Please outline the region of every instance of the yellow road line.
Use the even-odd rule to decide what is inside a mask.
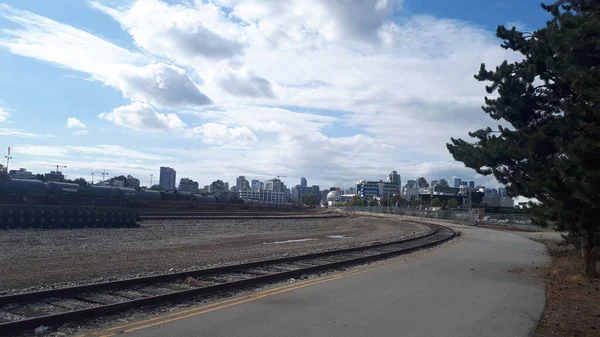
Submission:
[[[206,305],[159,316],[145,320],[130,323],[78,336],[78,337],[89,336],[109,337],[122,333],[127,333],[145,329],[167,323],[172,322],[207,313],[271,296],[318,284],[336,280],[347,277],[361,274],[389,266],[395,265],[418,258],[437,254],[441,251],[454,246],[465,241],[464,239],[455,240],[454,244],[449,245],[445,247],[432,250],[407,259],[380,264],[374,267],[361,268],[357,270],[348,271],[315,279],[298,282],[282,286],[237,298],[229,299]]]
[[[222,305],[231,302],[235,302],[242,299],[258,297],[269,293],[296,287],[303,284],[312,283],[322,279],[322,278],[307,280],[270,289],[265,290],[257,293],[253,293],[240,298],[234,298],[198,307],[187,309],[141,321],[134,322],[119,326],[107,329],[101,331],[102,334],[111,331],[121,331],[125,328],[143,323],[150,322],[166,318],[177,316],[195,311],[201,311],[208,308]],[[335,275],[338,276],[354,272],[355,271],[348,271]],[[83,335],[77,337],[90,336],[88,333]],[[326,279],[333,276],[325,276]],[[98,335],[99,332],[93,333]]]

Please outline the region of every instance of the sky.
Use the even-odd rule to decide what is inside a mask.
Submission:
[[[206,186],[218,178],[234,184],[236,176],[265,180],[281,175],[289,187],[306,177],[310,185],[350,187],[359,179],[383,180],[391,170],[399,171],[403,182],[421,176],[432,179],[459,177],[488,186],[498,185],[493,177],[482,177],[453,159],[445,147],[452,137],[468,138],[468,131],[499,124],[480,110],[485,94],[484,85],[473,78],[482,62],[493,67],[505,60],[518,60],[520,56],[502,49],[494,31],[498,25],[515,26],[523,31],[542,27],[548,18],[537,1],[423,0],[139,0],[135,1],[99,0],[18,0],[0,2],[0,146],[11,147],[10,170],[22,167],[37,173],[47,172],[62,164],[67,178],[92,178],[91,172],[104,170],[112,175],[132,175],[148,186],[151,174],[158,178],[160,165],[174,167],[178,178],[189,177]]]

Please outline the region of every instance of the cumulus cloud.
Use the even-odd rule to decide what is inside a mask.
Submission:
[[[197,8],[192,8],[182,5],[175,5],[171,6],[161,1],[153,0],[141,0],[132,3],[132,5],[119,11],[103,5],[98,2],[91,2],[94,7],[110,15],[121,24],[124,29],[130,33],[136,44],[148,52],[175,60],[191,62],[198,57],[205,57],[213,59],[219,59],[231,57],[242,52],[242,45],[233,38],[231,29],[223,29],[224,25],[218,25],[219,21],[224,20],[221,10],[213,3],[200,4]]]
[[[78,130],[73,133],[73,135],[78,136],[82,136],[89,135],[89,134],[88,130]]]
[[[170,130],[183,130],[186,126],[177,115],[173,113],[165,114],[157,113],[151,105],[139,102],[134,102],[132,104],[118,107],[109,112],[103,112],[97,117],[127,128],[138,130],[157,130],[161,131]]]
[[[203,143],[213,145],[244,146],[252,145],[258,141],[256,136],[248,127],[234,127],[230,128],[225,125],[213,123],[207,123],[200,126],[192,128],[190,131],[192,135],[200,137]]]
[[[247,71],[237,72],[232,71],[226,74],[224,78],[220,79],[219,83],[221,87],[232,95],[252,97],[259,97],[272,98],[274,94],[269,81],[262,77]]]
[[[67,128],[81,128],[85,129],[86,127],[87,126],[78,119],[73,117],[69,117],[67,120]]]
[[[389,19],[391,14],[400,9],[402,1],[392,0],[352,0],[348,1],[328,0],[292,0],[272,1],[242,0],[233,2],[233,16],[237,17],[251,25],[255,29],[263,31],[265,38],[278,44],[284,43],[288,39],[298,39],[303,36],[316,36],[330,42],[336,41],[361,40],[368,42],[373,42],[373,38],[381,26]]]
[[[125,96],[130,98],[135,101],[141,101],[149,103],[155,106],[168,108],[203,105],[210,104],[211,100],[199,90],[197,86],[186,73],[184,69],[172,65],[168,65],[161,63],[153,63],[142,68],[138,67],[127,67],[119,76],[117,80],[118,86],[122,91]]]

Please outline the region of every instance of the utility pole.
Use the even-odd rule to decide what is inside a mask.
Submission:
[[[150,177],[150,184],[149,188],[150,188],[154,185],[152,185],[153,179],[153,175],[151,172]]]
[[[6,170],[7,175],[9,171],[9,160],[13,158],[10,155],[10,147],[9,145],[7,155],[4,157],[7,159]]]

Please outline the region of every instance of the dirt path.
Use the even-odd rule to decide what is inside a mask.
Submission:
[[[546,307],[535,333],[535,337],[565,336],[592,337],[600,336],[600,279],[589,279],[581,276],[581,259],[580,252],[572,247],[566,247],[549,241],[545,242],[552,257],[552,261],[546,282]]]

